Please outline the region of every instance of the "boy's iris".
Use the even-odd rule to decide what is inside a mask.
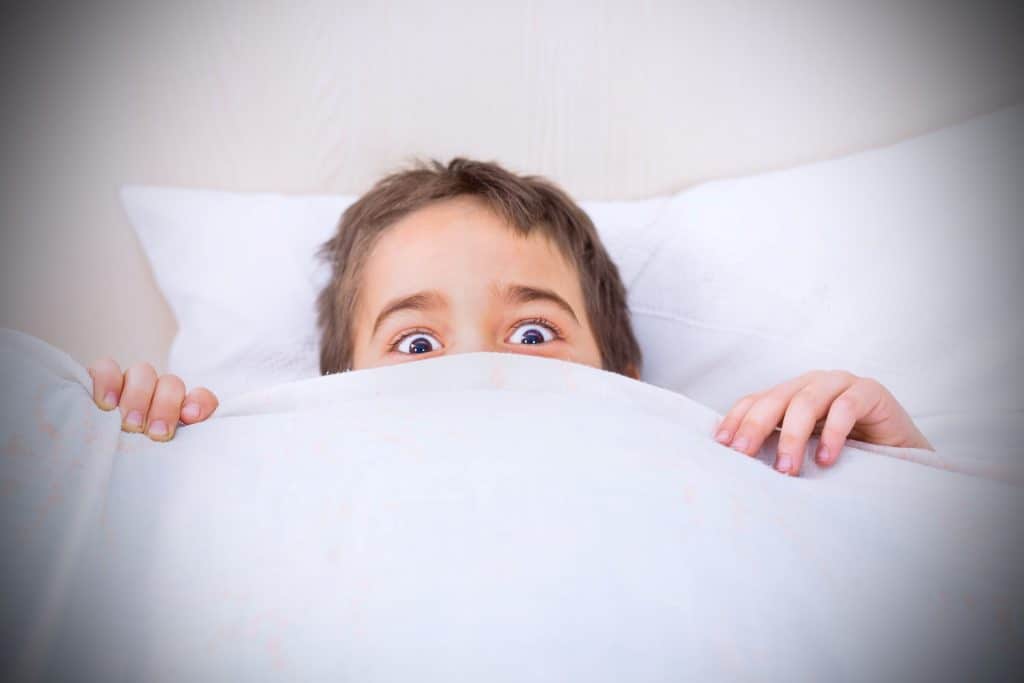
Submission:
[[[412,341],[409,348],[409,352],[415,354],[427,353],[433,350],[432,346],[429,340],[421,337]]]
[[[528,330],[523,335],[521,341],[522,344],[540,344],[545,341],[542,333],[536,330]]]

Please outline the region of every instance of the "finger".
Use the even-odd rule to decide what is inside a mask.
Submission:
[[[181,411],[181,421],[186,424],[193,424],[207,419],[219,406],[219,402],[216,396],[209,390],[203,387],[198,387],[193,389],[188,393]]]
[[[131,367],[124,373],[124,387],[120,403],[122,419],[122,430],[129,432],[141,432],[143,428],[157,381],[157,375],[153,367],[147,363],[141,363]]]
[[[832,402],[823,428],[815,458],[820,465],[829,466],[835,462],[848,436],[858,421],[871,412],[882,396],[878,384],[866,379],[855,382]]]
[[[738,400],[726,415],[718,426],[715,438],[718,442],[724,445],[729,445],[739,425],[749,409],[757,399],[757,395],[749,395]]]
[[[94,401],[101,409],[109,411],[117,407],[123,386],[123,376],[119,365],[112,359],[108,357],[96,361],[87,369],[93,381],[92,393]]]
[[[146,432],[151,439],[158,441],[166,441],[172,439],[185,395],[185,386],[183,381],[175,375],[169,374],[158,377],[148,413],[146,424]]]
[[[775,468],[785,474],[798,475],[802,467],[808,441],[818,421],[826,416],[833,401],[854,383],[855,378],[847,373],[829,372],[821,375],[794,394],[785,411],[780,434]]]
[[[735,437],[731,444],[732,448],[749,455],[755,454],[760,448],[766,438],[778,425],[793,395],[816,376],[808,374],[781,384],[762,394],[750,407],[737,429]]]

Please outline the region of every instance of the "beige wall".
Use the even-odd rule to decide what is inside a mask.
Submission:
[[[413,155],[468,155],[500,160],[516,169],[550,175],[579,198],[632,198],[676,190],[703,180],[804,163],[902,139],[1024,98],[1020,43],[1024,15],[1010,3],[787,0],[783,1],[507,3],[501,9],[482,2],[204,2],[134,2],[44,3],[6,20],[0,56],[5,97],[0,129],[3,176],[0,324],[41,336],[85,362],[107,352],[126,363],[146,358],[162,365],[174,326],[118,205],[116,189],[128,182],[290,192],[360,192],[378,175]]]

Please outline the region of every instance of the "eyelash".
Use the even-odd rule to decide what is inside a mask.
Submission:
[[[529,318],[517,322],[509,328],[508,334],[510,334],[517,328],[525,325],[536,324],[548,327],[554,334],[554,341],[565,339],[560,328],[552,322],[544,318]]]
[[[392,352],[397,352],[398,345],[408,337],[418,334],[424,334],[436,337],[437,336],[433,331],[423,328],[416,328],[401,333],[390,342],[389,343],[389,350]]]
[[[510,335],[517,328],[525,325],[534,324],[542,325],[548,327],[554,334],[554,341],[563,340],[564,336],[560,328],[552,322],[544,318],[538,318],[525,319],[518,321],[510,327],[506,336]],[[408,337],[418,334],[425,334],[437,337],[437,333],[425,328],[415,328],[401,333],[392,340],[389,344],[389,350],[396,353],[398,345]]]

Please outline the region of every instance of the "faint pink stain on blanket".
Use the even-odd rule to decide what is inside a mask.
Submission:
[[[507,383],[504,366],[502,365],[500,361],[492,361],[492,364],[490,374],[490,384],[495,388],[500,389],[505,388]]]
[[[47,388],[44,384],[38,388],[34,398],[34,414],[38,430],[52,439],[57,439],[59,436],[59,431],[56,425],[48,420],[45,410],[45,405],[44,394]]]
[[[31,456],[32,452],[23,439],[20,434],[10,434],[6,440],[2,448],[3,457],[12,459],[21,458],[27,458]]]

